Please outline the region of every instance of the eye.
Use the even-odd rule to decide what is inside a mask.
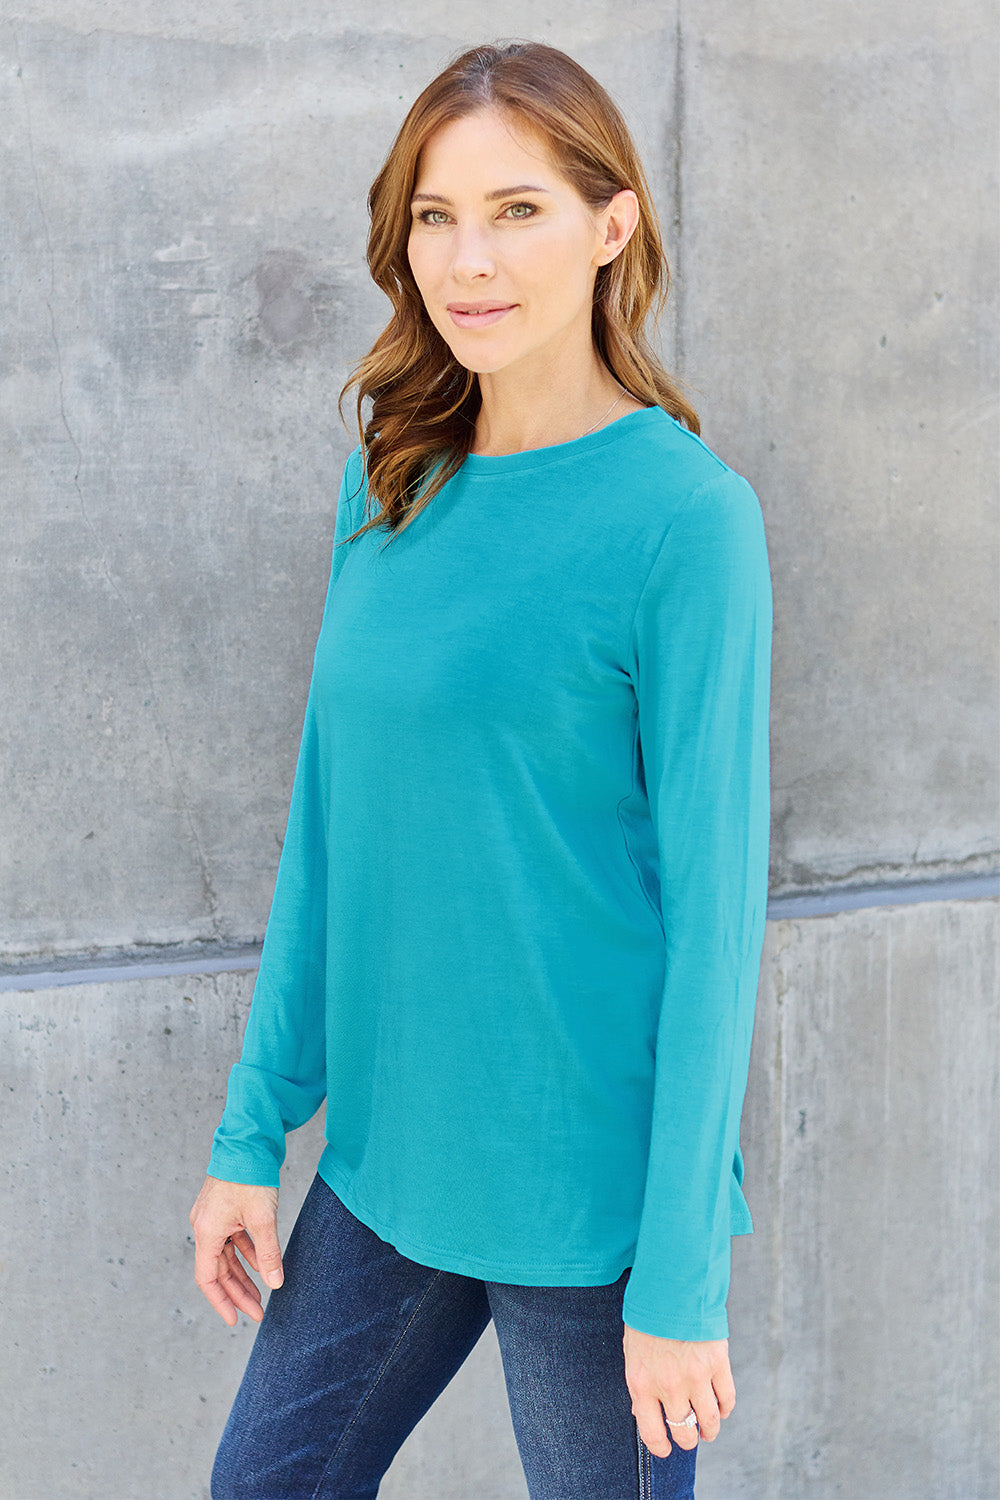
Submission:
[[[511,217],[515,219],[525,219],[534,215],[537,211],[536,205],[528,203],[516,203],[509,206],[504,212]]]
[[[447,222],[448,216],[443,210],[433,209],[431,208],[423,210],[417,214],[418,221],[434,227],[442,223]]]

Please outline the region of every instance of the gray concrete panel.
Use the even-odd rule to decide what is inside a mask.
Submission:
[[[462,43],[531,31],[570,48],[621,96],[648,158],[657,194],[669,193],[669,164],[660,160],[670,118],[674,7],[586,3],[550,22],[526,4],[393,9],[391,23],[356,6],[260,8],[172,6],[169,10],[132,6],[29,6],[1,30],[0,109],[9,125],[0,138],[4,203],[0,251],[15,269],[6,284],[0,406],[6,489],[2,635],[6,698],[1,793],[11,835],[0,852],[0,951],[13,954],[261,936],[267,916],[329,562],[335,497],[344,458],[354,439],[336,417],[336,392],[381,325],[387,308],[365,270],[366,191],[408,102]]]
[[[998,849],[996,414],[996,56],[982,41],[995,23],[992,6],[878,6],[732,5],[684,6],[679,314],[686,375],[701,391],[707,437],[757,486],[764,507],[775,580],[772,888],[986,868]]]
[[[211,1138],[223,1106],[227,1071],[237,1054],[254,976],[243,973],[82,986],[3,996],[0,1011],[0,1072],[5,1118],[0,1258],[5,1349],[0,1376],[6,1435],[0,1449],[0,1497],[11,1500],[207,1500],[212,1458],[254,1336],[248,1318],[230,1331],[209,1307],[193,1283],[193,1243],[186,1215],[203,1179]],[[382,1489],[387,1500],[522,1500],[526,1493],[509,1417],[497,1338],[491,1324],[467,1361],[395,1461]],[[280,1234],[284,1244],[322,1148],[322,1115],[290,1139],[280,1198]]]
[[[982,899],[880,908],[768,925],[743,1138],[755,1235],[735,1239],[730,1341],[739,1401],[720,1438],[700,1456],[699,1500],[992,1500],[1000,1484],[996,1446],[998,1297],[996,997],[999,901]],[[187,1212],[200,1183],[250,996],[249,974],[92,984],[0,996],[0,1084],[6,1101],[2,1289],[9,1356],[0,1366],[0,1400],[6,1417],[0,1479],[3,1500],[132,1500],[139,1492],[163,1500],[207,1496],[207,1470],[250,1345],[250,1325],[227,1331],[195,1289]],[[493,1328],[404,1445],[382,1487],[390,1500],[523,1500],[525,1490],[512,1433]],[[284,1239],[322,1147],[319,1119],[292,1137],[281,1200]]]
[[[150,5],[139,0],[22,0],[0,23],[0,318],[0,436],[3,464],[0,954],[13,957],[229,954],[265,930],[332,541],[334,491],[353,436],[338,423],[335,394],[386,312],[364,269],[365,191],[407,103],[453,52],[490,36],[529,35],[566,47],[617,94],[644,151],[677,277],[664,347],[689,378],[709,442],[753,481],[764,502],[775,582],[773,894],[978,873],[997,857],[994,261],[996,69],[986,0],[886,6],[582,0],[569,11],[515,0],[364,6],[357,0]],[[997,1449],[997,901],[942,900],[805,917],[785,906],[768,927],[744,1137],[755,1236],[735,1240],[731,1307],[738,1410],[700,1460],[699,1500],[991,1500],[1000,1490]],[[0,1367],[0,1500],[182,1500],[207,1494],[208,1465],[253,1334],[219,1323],[194,1288],[187,1221],[247,1009],[252,973],[122,978],[0,995],[0,1081],[7,1104],[0,1286],[10,1356]],[[382,1490],[390,1500],[524,1500],[492,1328],[393,1463]],[[320,1151],[319,1121],[292,1138],[281,1209],[285,1234]]]
[[[11,262],[0,395],[13,549],[6,554],[4,802],[14,834],[0,854],[1,950],[13,955],[124,945],[260,938],[267,913],[329,555],[333,495],[350,438],[337,421],[331,399],[384,315],[363,267],[364,193],[407,100],[456,48],[485,34],[479,7],[406,7],[372,17],[358,5],[228,8],[31,4],[3,30],[5,246]],[[759,487],[767,517],[776,588],[773,887],[982,870],[996,858],[996,529],[991,517],[995,348],[988,333],[995,164],[985,156],[993,70],[978,6],[968,3],[944,22],[924,4],[897,15],[849,7],[816,13],[786,1],[781,8],[580,5],[570,17],[511,3],[490,9],[491,34],[535,34],[573,50],[625,104],[649,167],[677,274],[678,357],[694,387],[709,439]]]
[[[754,1236],[734,1239],[731,1340],[738,1403],[722,1441],[702,1450],[700,1500],[991,1500],[1000,1490],[998,1347],[1000,1336],[1000,1225],[996,1190],[1000,1133],[997,1009],[1000,902],[989,900],[891,907],[768,925],[743,1136]]]

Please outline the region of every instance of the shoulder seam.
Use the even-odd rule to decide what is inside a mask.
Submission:
[[[693,441],[725,471],[735,473],[725,462],[705,441],[700,435],[695,433],[690,429],[682,426],[678,423],[684,435]]]

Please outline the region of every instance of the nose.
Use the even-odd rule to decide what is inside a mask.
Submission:
[[[491,278],[495,271],[491,238],[479,225],[467,224],[456,228],[453,244],[452,273],[456,281],[465,282]]]

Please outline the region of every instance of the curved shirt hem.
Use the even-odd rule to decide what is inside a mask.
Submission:
[[[507,1264],[425,1245],[407,1235],[401,1235],[356,1197],[351,1179],[340,1176],[324,1152],[317,1169],[318,1174],[356,1218],[403,1255],[419,1264],[484,1280],[521,1285],[588,1286],[613,1284],[632,1266],[635,1255],[620,1257],[610,1265],[594,1267],[572,1262],[539,1265],[521,1263]]]

